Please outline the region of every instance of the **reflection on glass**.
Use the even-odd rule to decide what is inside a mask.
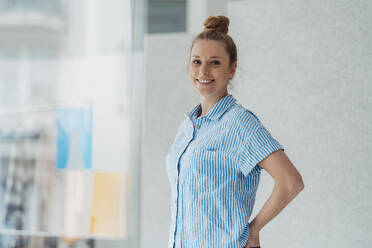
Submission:
[[[135,112],[140,109],[137,98],[142,98],[135,85],[142,83],[136,78],[143,42],[143,0],[114,1],[34,0],[0,0],[0,196],[0,247],[56,247],[56,242],[75,243],[96,239],[123,243],[138,235],[137,196],[133,195],[138,184],[137,160],[132,154],[139,154],[137,136],[141,125],[134,120]],[[64,103],[90,103],[84,105]]]
[[[126,222],[128,222],[127,209],[128,207],[125,201],[128,197],[129,183],[128,185],[129,178],[127,173],[94,173],[93,178],[93,194],[91,214],[90,231],[93,234],[124,237],[128,235],[128,226]]]
[[[67,237],[87,238],[96,236],[106,238],[128,238],[128,206],[130,194],[130,179],[128,173],[99,172],[92,170],[91,164],[92,109],[83,107],[54,108],[46,111],[10,111],[0,114],[0,195],[4,196],[0,198],[0,233],[24,233],[38,235],[49,235]]]
[[[57,109],[57,169],[66,169],[67,167],[71,169],[91,169],[92,135],[92,109],[86,109],[69,108],[65,109]]]
[[[47,0],[49,1],[41,0],[3,0],[1,1],[0,2],[0,11],[22,11],[20,10],[26,11],[28,10],[43,11],[51,13],[62,13],[63,11],[63,2],[65,1],[59,0]]]

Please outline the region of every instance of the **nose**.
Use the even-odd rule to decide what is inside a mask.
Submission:
[[[204,65],[202,65],[201,67],[200,65],[199,75],[201,76],[208,75],[209,74],[209,70],[208,66]]]

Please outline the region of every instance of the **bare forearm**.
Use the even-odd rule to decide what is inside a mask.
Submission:
[[[250,229],[252,233],[257,233],[270,221],[281,212],[281,211],[304,187],[300,185],[295,187],[289,187],[283,184],[275,183],[273,190],[270,196],[256,217],[252,221],[250,225]]]

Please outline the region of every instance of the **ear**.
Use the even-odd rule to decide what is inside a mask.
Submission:
[[[235,63],[234,61],[230,67],[230,70],[229,77],[231,80],[234,76],[236,71],[237,65],[237,61],[235,61]]]

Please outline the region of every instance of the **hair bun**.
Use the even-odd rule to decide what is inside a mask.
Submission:
[[[209,30],[215,30],[226,34],[228,33],[229,19],[228,17],[220,15],[221,16],[209,16],[204,22],[204,27],[205,25],[204,31]]]

